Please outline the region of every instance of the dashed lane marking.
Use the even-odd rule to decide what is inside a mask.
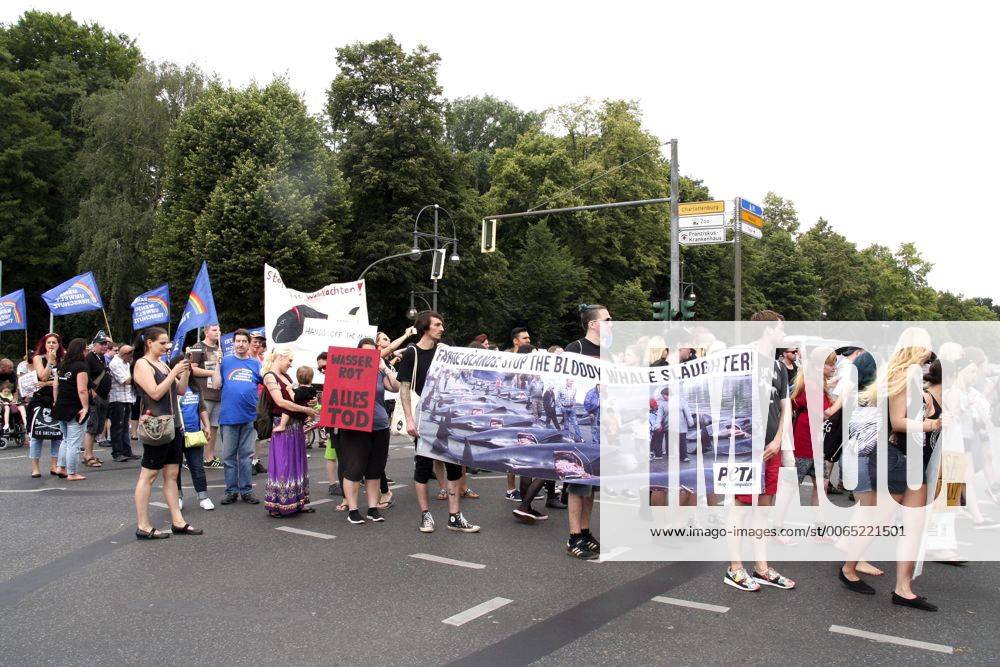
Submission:
[[[496,597],[445,619],[442,622],[446,624],[458,627],[463,625],[468,622],[494,611],[512,602],[513,600],[501,597]]]

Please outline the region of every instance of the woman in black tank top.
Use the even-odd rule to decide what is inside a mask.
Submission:
[[[135,492],[135,502],[137,514],[136,539],[152,540],[169,538],[171,534],[156,530],[148,517],[148,507],[152,486],[162,469],[163,472],[163,493],[171,518],[173,535],[199,535],[203,532],[190,526],[184,519],[180,508],[177,480],[183,455],[183,429],[177,405],[177,396],[186,392],[190,374],[190,363],[183,358],[171,369],[160,358],[169,352],[171,344],[167,331],[158,327],[150,327],[141,333],[135,342],[135,349],[144,351],[142,357],[136,363],[134,375],[135,390],[140,399],[141,415],[165,416],[173,414],[175,427],[173,441],[160,445],[145,445]]]

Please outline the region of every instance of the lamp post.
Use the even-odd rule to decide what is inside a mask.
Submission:
[[[413,245],[411,251],[411,257],[415,260],[419,258],[421,250],[419,243],[422,238],[431,245],[430,249],[436,255],[442,242],[446,250],[450,243],[452,250],[449,260],[454,264],[459,263],[457,231],[450,212],[437,204],[430,204],[421,208],[416,217],[413,232]],[[428,209],[433,209],[433,233],[420,231],[419,226],[420,216]],[[453,237],[441,236],[439,229],[439,211],[446,213],[453,229]],[[431,305],[431,310],[438,311],[438,279],[432,276]]]
[[[417,317],[418,313],[417,309],[415,307],[415,297],[418,297],[422,300],[429,310],[435,310],[423,295],[429,292],[419,292],[411,290],[410,293],[410,304],[406,314],[407,319],[413,320]]]

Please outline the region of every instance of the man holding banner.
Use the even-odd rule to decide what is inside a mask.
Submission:
[[[420,404],[414,404],[411,393],[419,397],[423,391],[428,371],[444,332],[443,320],[439,314],[433,311],[423,311],[416,318],[415,327],[422,338],[413,347],[406,350],[400,362],[397,378],[400,384],[400,398],[406,421],[407,433],[418,441],[419,433],[415,413]],[[445,462],[448,491],[449,514],[448,529],[468,533],[479,532],[480,526],[467,522],[460,509],[460,490],[462,474],[462,465]],[[421,512],[421,519],[418,529],[422,532],[429,533],[434,531],[435,525],[429,507],[427,483],[433,476],[433,460],[418,454],[415,458],[414,478],[416,495]]]

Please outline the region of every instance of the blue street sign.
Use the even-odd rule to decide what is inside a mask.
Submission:
[[[739,201],[741,209],[748,211],[759,217],[763,217],[763,211],[761,207],[757,205],[742,198],[740,198]]]

